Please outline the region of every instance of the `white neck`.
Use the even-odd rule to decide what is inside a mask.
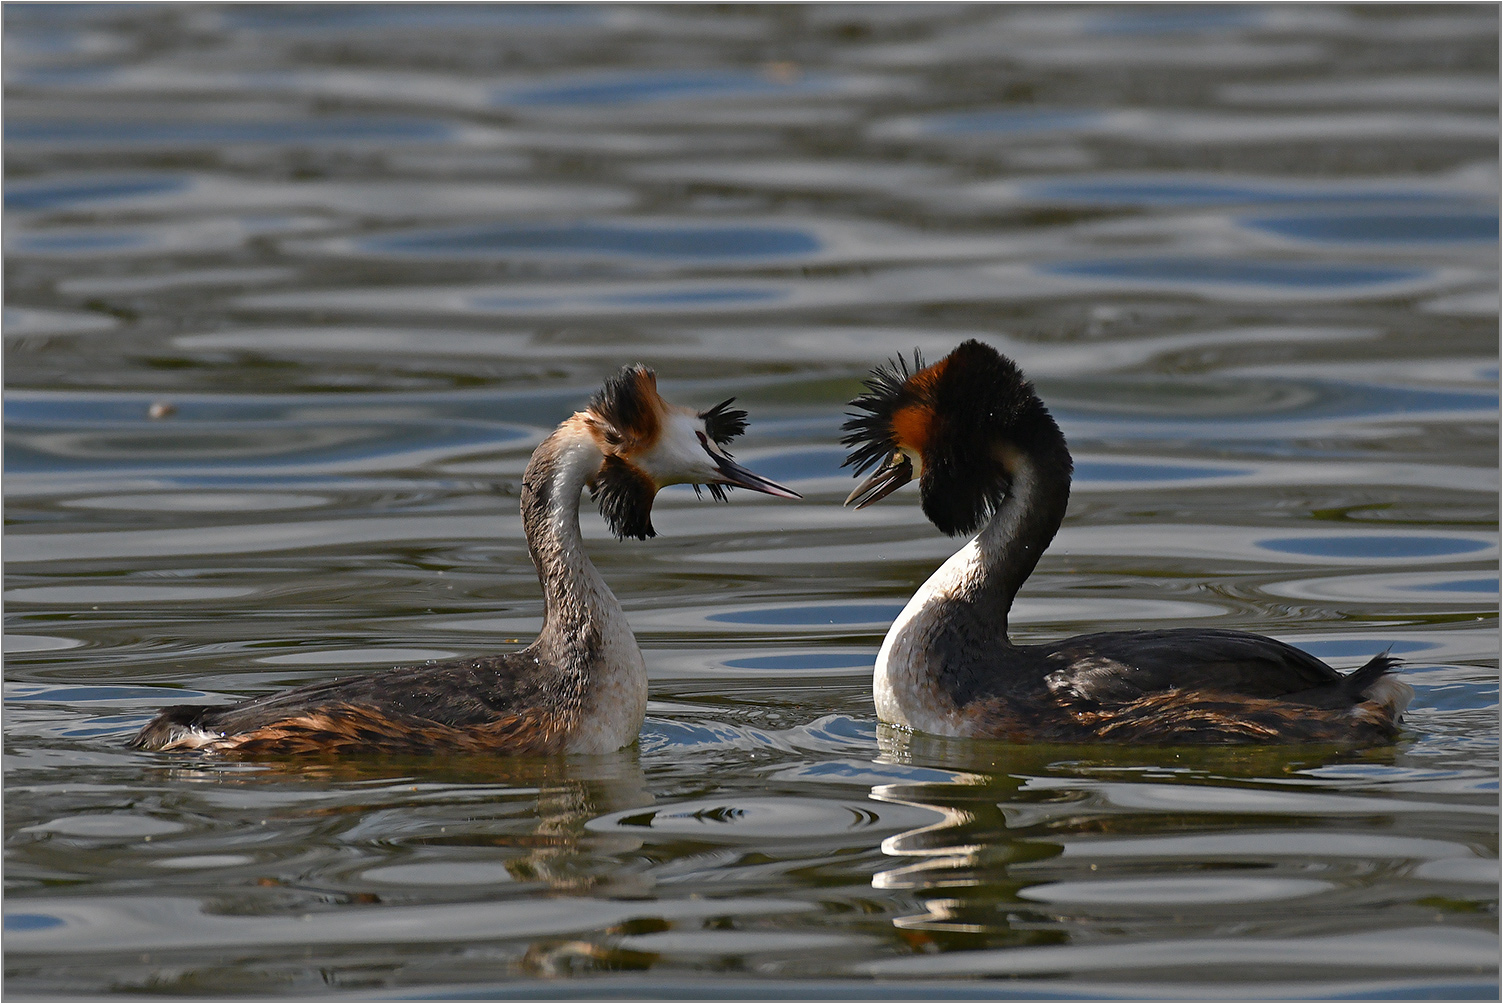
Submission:
[[[646,711],[647,683],[645,664],[620,604],[584,551],[579,519],[580,494],[603,461],[603,454],[585,429],[572,421],[565,423],[535,451],[524,478],[522,512],[531,556],[539,574],[545,600],[544,628],[530,649],[548,669],[558,674],[561,688],[581,693],[578,724],[568,744],[568,752],[608,752],[634,741]]]
[[[988,653],[1009,644],[1007,616],[1018,588],[1030,573],[1058,522],[1042,538],[1037,534],[1039,485],[1036,465],[1021,455],[1012,463],[1012,489],[981,532],[946,561],[914,594],[888,631],[876,661],[873,698],[881,721],[940,734],[964,734],[959,711],[964,702],[951,680],[971,669],[958,663],[972,659],[986,661]]]

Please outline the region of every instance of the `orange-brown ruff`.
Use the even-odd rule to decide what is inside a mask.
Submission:
[[[1068,742],[1098,740],[1174,744],[1277,742],[1375,743],[1392,740],[1413,691],[1391,674],[1397,662],[1384,654],[1345,676],[1299,649],[1266,637],[1227,630],[1191,629],[1095,633],[1040,645],[1015,645],[1008,638],[1008,616],[1015,596],[1058,530],[1068,503],[1072,463],[1062,432],[1015,364],[981,342],[967,341],[934,366],[902,361],[874,371],[845,428],[856,472],[877,468],[846,500],[859,508],[877,501],[910,480],[919,467],[922,510],[939,529],[951,535],[981,531],[919,589],[892,625],[878,654],[873,697],[882,722],[943,735]]]
[[[724,448],[745,429],[745,412],[728,408],[730,400],[699,414],[668,404],[659,396],[653,371],[639,365],[624,369],[605,384],[586,409],[564,421],[535,451],[523,477],[521,508],[529,549],[545,595],[544,625],[537,639],[522,651],[397,669],[302,687],[228,706],[180,706],[165,708],[130,741],[133,746],[155,750],[196,750],[254,755],[376,752],[583,753],[612,751],[634,741],[643,720],[648,692],[645,665],[620,605],[583,550],[578,517],[581,492],[588,487],[611,529],[620,537],[652,538],[651,509],[658,488],[674,483],[704,484],[721,501],[730,485],[786,497],[799,496],[735,464]]]

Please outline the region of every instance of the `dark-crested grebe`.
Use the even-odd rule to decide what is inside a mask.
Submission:
[[[580,495],[588,487],[610,529],[619,537],[652,538],[651,509],[658,489],[675,484],[706,485],[717,500],[730,485],[790,499],[801,496],[736,464],[724,448],[746,428],[746,413],[724,402],[700,414],[667,403],[658,395],[654,371],[640,365],[625,368],[608,380],[585,409],[564,421],[534,452],[523,477],[521,509],[529,550],[545,595],[544,623],[538,639],[521,651],[392,670],[306,686],[226,706],[166,707],[132,739],[131,746],[153,750],[196,750],[258,754],[366,752],[595,753],[612,751],[634,742],[643,721],[648,690],[645,665],[622,608],[583,550],[579,519]]]
[[[942,531],[951,535],[981,531],[920,587],[890,627],[877,658],[873,688],[877,715],[886,723],[942,735],[1067,742],[1097,740],[1175,744],[1299,741],[1369,743],[1392,739],[1413,690],[1389,674],[1397,661],[1381,654],[1346,676],[1299,649],[1266,637],[1228,630],[1182,629],[1093,633],[1041,645],[1015,645],[1008,638],[1008,616],[1015,596],[1060,527],[1069,497],[1072,462],[1063,434],[1016,364],[974,339],[927,368],[916,353],[912,372],[903,360],[873,371],[843,438],[857,473],[879,465],[846,499],[857,509],[878,501],[919,473],[922,511]]]

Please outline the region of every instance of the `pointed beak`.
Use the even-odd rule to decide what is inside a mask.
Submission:
[[[913,463],[904,453],[897,452],[882,466],[853,490],[845,501],[845,505],[860,509],[876,502],[910,481],[913,476]]]
[[[752,472],[739,465],[725,455],[714,455],[715,462],[719,470],[721,483],[788,499],[803,499],[800,494]]]

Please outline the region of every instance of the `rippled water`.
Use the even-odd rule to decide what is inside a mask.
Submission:
[[[857,6],[740,8],[545,6],[36,6],[6,5],[6,967],[10,994],[547,994],[703,989],[723,995],[1497,996],[1498,8]],[[899,349],[939,356],[967,336],[984,338],[1020,360],[1062,422],[1079,467],[1069,518],[1017,605],[1016,635],[1034,641],[1090,629],[1210,625],[1268,632],[1348,669],[1392,649],[1418,694],[1400,743],[1368,751],[1015,746],[889,734],[874,723],[869,671],[888,622],[955,544],[924,523],[911,489],[865,512],[846,512],[836,428],[864,370]],[[160,704],[233,699],[386,665],[518,647],[538,628],[542,604],[516,515],[518,479],[532,446],[620,363],[653,364],[670,398],[703,406],[735,394],[753,414],[739,459],[807,496],[799,505],[738,493],[722,507],[675,488],[659,498],[656,540],[615,542],[592,513],[585,533],[646,651],[653,697],[639,747],[596,759],[222,763],[129,751],[122,743]]]

